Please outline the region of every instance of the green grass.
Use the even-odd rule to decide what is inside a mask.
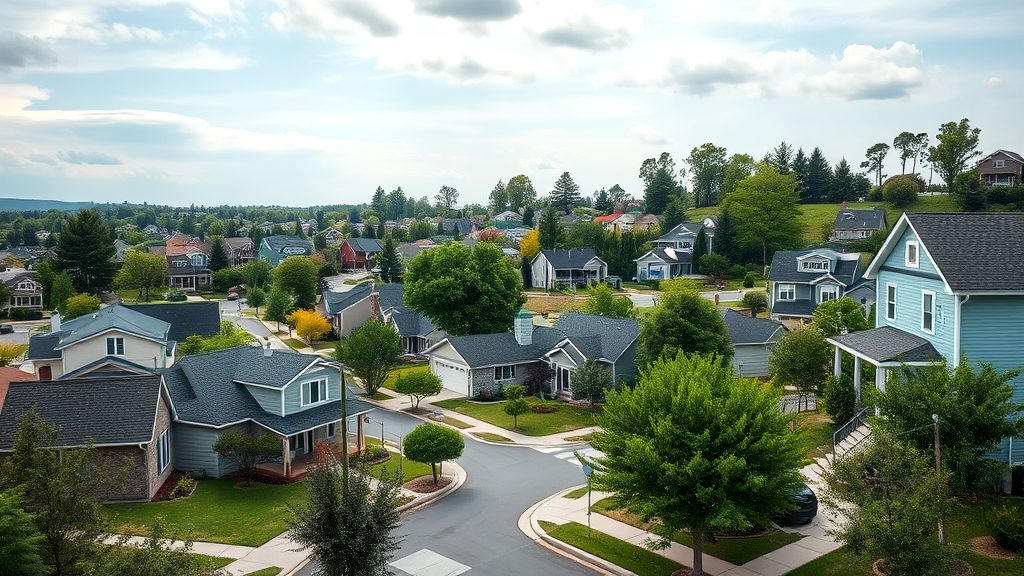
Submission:
[[[504,436],[489,432],[471,432],[472,435],[483,440],[489,441],[491,442],[508,443],[512,442],[512,440]]]
[[[332,341],[314,341],[312,348],[317,351],[321,350],[334,349],[337,343]]]
[[[115,291],[116,295],[127,303],[138,303],[142,302],[142,289],[117,289]],[[150,288],[150,303],[163,302],[167,288],[160,287],[162,288]]]
[[[466,429],[474,426],[470,424],[458,419],[445,416],[445,418],[441,421],[444,423],[459,429]]]
[[[227,292],[203,292],[199,294],[203,298],[207,300],[226,300],[227,296]]]
[[[563,438],[567,442],[589,442],[593,439],[594,433],[587,433],[589,434],[574,436],[570,436]]]
[[[564,498],[573,499],[577,499],[587,494],[588,490],[588,486],[584,486],[573,490],[563,495]]]
[[[282,341],[286,344],[291,348],[295,350],[299,350],[304,349],[308,347],[307,343],[301,340],[294,338],[282,338]]]
[[[958,505],[956,510],[947,523],[948,542],[968,545],[971,538],[990,535],[985,517],[990,508],[1007,505],[1024,511],[1024,499],[1018,498],[989,497],[981,499],[978,503],[970,503]],[[845,548],[841,548],[788,573],[789,576],[866,576],[871,574],[871,564],[875,558],[860,557]],[[1019,576],[1024,573],[1024,555],[1014,560],[1003,560],[987,558],[971,552],[965,558],[972,566],[978,576]]]
[[[461,399],[454,399],[435,402],[433,404],[489,423],[510,430],[530,436],[541,436],[570,431],[594,425],[594,414],[587,408],[556,401],[544,401],[534,398],[528,398],[530,405],[541,404],[556,406],[557,410],[551,413],[543,414],[530,411],[518,417],[518,427],[513,429],[513,418],[503,411],[504,402],[476,403]]]
[[[812,459],[823,457],[832,450],[833,434],[830,418],[826,414],[812,413],[800,413],[795,418],[796,432],[800,435],[806,457]]]
[[[639,576],[667,576],[680,569],[683,565],[643,548],[625,542],[595,530],[589,538],[587,526],[573,522],[561,525],[540,521],[540,525],[551,537],[576,547],[635,573]]]
[[[737,565],[741,565],[774,550],[801,539],[802,535],[778,531],[766,535],[738,538],[720,538],[714,543],[705,543],[704,553]],[[654,523],[645,523],[638,517],[618,509],[618,502],[613,498],[606,498],[594,504],[591,509],[596,512],[638,528],[657,533],[666,532]],[[686,531],[676,531],[669,536],[671,540],[680,544],[692,547],[693,543],[691,536]]]
[[[395,381],[397,380],[399,376],[412,372],[421,371],[429,371],[429,362],[416,362],[414,363],[406,363],[394,369],[389,373],[388,377],[383,386],[388,389],[394,390]]]
[[[137,535],[147,535],[155,517],[161,516],[166,529],[179,536],[189,535],[193,540],[252,546],[259,546],[288,529],[285,521],[290,514],[285,501],[300,505],[307,498],[303,482],[279,485],[254,484],[252,488],[235,488],[236,478],[201,480],[192,496],[186,499],[160,502],[112,504],[105,507],[114,533]]]
[[[649,285],[643,284],[635,282],[627,281],[622,281],[622,288],[628,288],[643,291],[649,291],[654,290]]]
[[[388,400],[395,397],[382,391],[378,389],[378,391],[374,393],[371,397],[375,400],[381,401]]]
[[[281,571],[281,569],[277,567],[269,567],[257,571],[246,574],[246,576],[277,576]]]
[[[234,558],[210,556],[199,554],[192,554],[208,565],[209,568],[214,569],[222,568],[232,563],[237,559]]]
[[[401,466],[400,465],[400,456],[393,452],[390,459],[367,467],[371,475],[376,478],[380,478],[382,471],[387,477],[392,477],[401,467],[403,483],[422,476],[431,474],[431,465],[412,461],[407,458],[401,459]]]

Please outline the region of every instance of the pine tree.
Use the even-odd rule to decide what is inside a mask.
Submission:
[[[532,206],[527,206],[524,211],[523,216],[523,225],[527,227],[532,227],[534,224],[534,220],[535,212]]]
[[[738,243],[737,232],[735,227],[735,223],[728,209],[724,209],[721,213],[716,223],[715,232],[712,242],[712,251],[725,257],[731,262],[740,262],[742,254]]]
[[[798,150],[792,162],[792,171],[796,174],[798,190],[801,196],[801,201],[805,202],[809,202],[812,200],[804,200],[804,194],[805,184],[807,180],[809,164],[808,159],[801,146]]]
[[[610,196],[605,188],[602,188],[594,193],[594,208],[604,214],[610,214],[614,208]]]
[[[542,249],[551,249],[555,248],[564,231],[561,223],[553,206],[550,203],[543,212],[539,226],[540,238],[540,242]]]
[[[832,180],[832,186],[830,187],[829,200],[833,202],[851,201],[856,199],[856,189],[855,176],[852,172],[851,167],[844,157],[840,161],[835,167]]]
[[[801,193],[801,202],[820,203],[828,201],[832,184],[832,175],[831,168],[820,149],[815,147],[808,162],[806,178]]]
[[[681,199],[678,195],[673,195],[661,216],[661,225],[662,231],[666,233],[674,228],[679,224],[685,221],[686,214],[684,205]]]
[[[658,169],[654,174],[650,182],[645,189],[644,201],[647,212],[654,214],[662,214],[675,194],[676,184],[671,174],[666,169]]]
[[[212,238],[212,244],[210,258],[210,270],[215,271],[229,267],[228,255],[225,249],[223,241],[218,237]]]
[[[367,222],[363,230],[363,236],[361,237],[368,238],[376,238],[376,234],[375,234],[373,225],[369,222]]]
[[[377,260],[377,264],[380,269],[380,275],[382,280],[388,283],[395,282],[400,279],[404,271],[404,266],[401,258],[397,251],[396,244],[392,237],[388,235],[385,240],[382,252],[380,256]]]
[[[300,219],[296,219],[293,230],[293,235],[299,237],[305,237],[301,223]]]
[[[385,237],[386,230],[385,225],[382,220],[378,225],[376,232],[376,237],[382,239]]]
[[[781,174],[786,174],[790,172],[793,160],[793,155],[792,146],[783,141],[765,156],[764,162]]]
[[[56,263],[58,270],[69,272],[77,291],[96,293],[109,287],[116,271],[113,260],[115,251],[113,243],[114,237],[111,229],[104,224],[99,214],[94,210],[85,210],[69,218],[65,224],[58,240]]]
[[[698,232],[694,240],[693,248],[690,261],[691,261],[691,271],[696,272],[698,264],[702,256],[708,253],[707,248],[707,236],[703,226]]]
[[[568,172],[563,172],[556,182],[551,193],[551,204],[561,212],[568,214],[576,207],[580,205],[581,201],[579,191],[579,187],[573,180]]]
[[[348,216],[348,220],[350,224],[356,224],[361,222],[361,215],[358,207],[353,207],[350,211]]]
[[[388,204],[385,190],[381,187],[378,186],[372,197],[371,204],[371,208],[378,218],[382,219],[386,219],[387,209]]]
[[[632,232],[628,230],[619,235],[619,253],[620,275],[627,277],[631,277],[635,272],[635,265],[634,260],[637,256],[636,253],[636,243]]]

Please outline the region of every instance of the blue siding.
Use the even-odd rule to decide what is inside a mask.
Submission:
[[[301,395],[302,383],[322,378],[326,376],[328,380],[328,400],[336,400],[340,399],[341,390],[339,373],[337,369],[323,368],[308,371],[291,384],[284,389],[285,399],[285,415],[296,413],[306,409],[301,406]]]
[[[973,364],[987,362],[1000,372],[1024,367],[1024,357],[1020,353],[1020,344],[1024,339],[1024,297],[1004,296],[974,296],[961,306],[961,352],[966,361]],[[1024,375],[1019,375],[1013,381],[1015,403],[1024,404]],[[1013,461],[1017,463],[1024,462],[1024,437],[1013,441]],[[1002,462],[1007,462],[1009,441],[1004,439],[995,456]]]
[[[201,470],[212,476],[219,476],[218,456],[211,447],[218,440],[220,433],[215,429],[178,423],[172,425],[173,442],[172,443],[173,457],[175,468],[182,471],[197,472]]]
[[[734,355],[732,361],[733,371],[736,376],[751,377],[761,377],[769,375],[768,362],[770,354],[767,345],[745,345],[733,347]]]
[[[623,353],[614,364],[615,376],[617,380],[625,380],[635,383],[637,376],[636,358],[637,348],[637,341],[634,341]]]
[[[282,393],[280,390],[248,385],[246,385],[246,388],[263,409],[268,412],[279,416],[283,416],[282,411],[282,404],[281,399]]]

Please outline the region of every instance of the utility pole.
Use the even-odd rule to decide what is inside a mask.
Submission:
[[[941,475],[941,455],[940,442],[939,421],[939,417],[936,413],[932,415],[934,434],[934,443],[935,465],[937,475]],[[940,518],[938,530],[940,544],[945,544],[945,531],[944,518]]]

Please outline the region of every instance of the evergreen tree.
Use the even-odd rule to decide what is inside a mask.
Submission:
[[[533,206],[527,206],[523,213],[523,225],[527,227],[532,227],[534,224],[534,218],[535,212]]]
[[[382,187],[378,186],[372,197],[371,204],[371,208],[378,218],[382,219],[386,219],[387,209],[387,203],[386,192]]]
[[[832,174],[830,166],[819,148],[815,147],[808,162],[807,173],[801,192],[801,202],[822,203],[828,201],[832,184]]]
[[[388,283],[396,282],[402,275],[404,270],[404,266],[401,258],[397,251],[394,239],[389,234],[385,240],[383,249],[380,256],[377,260],[377,264],[380,269],[380,275],[382,280]]]
[[[798,191],[801,193],[801,198],[803,198],[803,192],[808,175],[809,162],[801,146],[797,151],[792,163],[792,172],[796,175]]]
[[[701,257],[707,254],[707,236],[703,227],[701,227],[694,240],[693,248],[690,261],[691,261],[691,269],[695,271],[697,270],[697,266],[700,261]]]
[[[212,240],[212,244],[210,258],[210,269],[213,271],[221,270],[229,266],[228,256],[222,239],[218,237],[214,237]]]
[[[252,239],[255,251],[258,251],[265,235],[262,228],[254,224],[250,229],[249,234],[249,238]]]
[[[984,210],[987,204],[987,191],[983,185],[977,168],[972,169],[962,173],[955,179],[951,189],[952,194],[957,200],[962,210],[966,212],[974,212]]]
[[[632,277],[635,273],[635,262],[633,261],[637,256],[637,245],[632,231],[628,230],[619,235],[619,252],[618,256],[620,271],[620,275],[624,277]]]
[[[362,237],[367,238],[376,238],[376,235],[374,231],[374,227],[371,222],[367,222],[363,229]]]
[[[508,208],[508,194],[504,182],[500,179],[492,190],[489,198],[490,206],[494,213],[497,214],[507,210]]]
[[[81,292],[98,292],[109,287],[116,271],[113,259],[115,252],[113,243],[114,237],[111,231],[103,222],[99,214],[94,210],[85,210],[69,218],[65,224],[59,238],[56,251],[56,263],[58,270],[69,272],[77,290]]]
[[[301,223],[301,220],[295,219],[292,235],[299,237],[305,237]]]
[[[661,168],[656,171],[651,179],[650,183],[646,186],[644,200],[647,213],[660,214],[664,212],[676,190],[676,183],[670,173],[665,168]]]
[[[386,231],[385,225],[382,220],[377,227],[376,233],[376,237],[382,239],[385,237]]]
[[[556,182],[551,193],[551,204],[561,212],[568,214],[576,207],[580,205],[581,201],[579,191],[579,187],[573,180],[568,172],[563,172]]]
[[[792,146],[783,141],[765,156],[764,162],[781,174],[788,174],[792,168],[793,158],[793,153]]]
[[[543,212],[539,226],[540,238],[540,242],[542,249],[554,249],[564,232],[562,225],[553,206],[550,203]]]
[[[829,201],[833,202],[852,201],[857,199],[857,188],[855,175],[852,171],[851,167],[844,156],[835,167],[829,194]]]
[[[356,224],[361,222],[361,215],[358,207],[353,207],[350,211],[348,216],[348,220],[350,224]]]
[[[678,195],[673,195],[661,216],[661,230],[667,233],[679,224],[685,221],[686,214],[684,205],[681,199]]]
[[[609,195],[605,188],[602,188],[594,193],[594,208],[604,214],[610,214],[614,208]]]
[[[722,211],[716,223],[715,232],[712,242],[712,251],[725,257],[731,262],[740,262],[742,254],[740,249],[736,227],[730,211],[726,206]]]

